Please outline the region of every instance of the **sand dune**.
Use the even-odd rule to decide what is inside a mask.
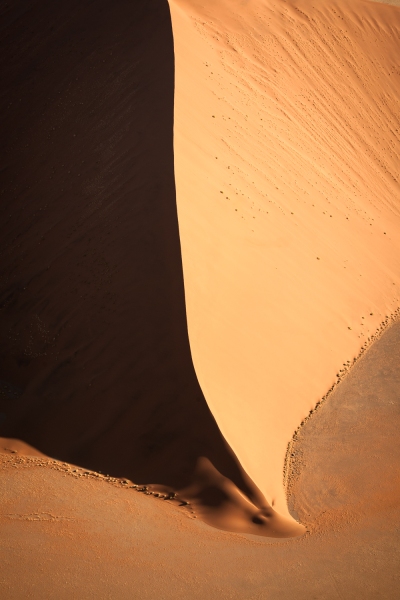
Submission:
[[[1,57],[4,86],[1,129],[4,155],[3,192],[1,312],[1,436],[18,439],[48,456],[112,474],[180,494],[181,500],[199,501],[203,518],[220,526],[271,535],[303,533],[304,527],[276,514],[242,468],[224,440],[207,405],[194,372],[188,340],[174,181],[173,133],[174,61],[171,21],[167,2],[146,3],[76,2],[62,8],[47,0],[32,5],[3,7],[3,39],[11,40]]]
[[[9,484],[0,486],[1,524],[2,537],[0,546],[2,598],[9,600],[55,598],[103,599],[160,598],[166,599],[209,598],[244,600],[282,600],[320,598],[331,600],[354,598],[396,600],[398,596],[399,531],[398,526],[399,496],[399,415],[398,406],[400,326],[397,322],[366,354],[303,429],[296,444],[291,473],[290,505],[307,525],[310,533],[288,541],[218,531],[195,519],[191,506],[184,506],[140,493],[128,486],[100,475],[55,461],[18,455],[0,455],[0,481]]]
[[[400,10],[390,5],[362,1],[208,0],[76,1],[64,4],[44,0],[0,6],[2,90],[0,128],[3,152],[2,187],[0,314],[0,596],[8,600],[56,598],[204,598],[260,600],[360,598],[394,600],[398,596],[399,424],[398,398],[399,322],[389,316],[399,314],[399,47]]]
[[[253,1],[244,2],[171,0],[173,38],[168,2],[71,2],[68,7],[46,1],[1,7],[3,50],[1,60],[4,83],[1,129],[3,145],[1,252],[1,430],[3,451],[37,455],[41,466],[48,466],[43,454],[75,465],[129,479],[196,512],[195,516],[221,529],[267,536],[298,536],[306,530],[289,515],[283,483],[284,454],[294,431],[379,326],[399,306],[399,72],[397,64],[400,12],[393,7],[365,2]]]
[[[351,362],[382,320],[399,306],[400,267],[399,122],[399,66],[400,11],[392,7],[368,2],[307,1],[231,1],[171,0],[176,62],[175,127],[175,161],[178,209],[182,246],[190,340],[196,371],[205,396],[222,432],[246,470],[272,504],[284,515],[287,505],[281,480],[286,446],[297,426],[336,380],[347,361]]]

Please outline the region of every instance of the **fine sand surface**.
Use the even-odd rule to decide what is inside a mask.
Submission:
[[[175,193],[173,143],[174,53],[170,13],[166,0],[146,2],[76,1],[61,6],[51,0],[1,5],[3,51],[0,57],[3,82],[0,129],[3,149],[1,242],[0,345],[0,436],[22,440],[48,456],[148,484],[157,484],[160,490],[179,494],[183,501],[198,499],[202,517],[220,527],[275,536],[301,535],[305,529],[286,515],[277,514],[245,473],[221,435],[197,381],[189,349]]]
[[[400,323],[396,322],[364,355],[321,407],[302,429],[293,450],[295,456],[291,465],[289,504],[307,526],[309,534],[290,540],[278,540],[219,531],[194,518],[193,508],[139,493],[128,484],[108,480],[104,476],[48,459],[7,453],[0,454],[1,597],[7,600],[35,599],[42,600],[153,598],[186,600],[207,598],[243,600],[335,600],[340,599],[397,600],[399,587],[400,535],[398,520],[400,505],[400,443],[398,433],[400,426],[399,399]]]
[[[130,597],[134,580],[143,598],[169,584],[168,568],[177,574],[170,597],[201,596],[184,552],[196,563],[195,548],[226,548],[229,567],[218,588],[212,550],[201,569],[219,597],[265,597],[265,546],[273,548],[271,598],[282,586],[285,563],[308,552],[315,557],[339,553],[339,532],[356,566],[363,536],[380,550],[394,539],[382,537],[381,517],[364,510],[366,485],[360,486],[360,506],[349,496],[340,501],[339,518],[319,516],[337,508],[319,493],[318,444],[311,435],[302,449],[316,480],[308,487],[306,466],[300,475],[299,450],[306,428],[291,442],[295,430],[400,303],[399,91],[400,10],[372,2],[260,1],[163,0],[110,2],[34,0],[0,7],[3,86],[0,129],[3,153],[1,188],[0,432],[3,454],[4,557],[24,556],[35,573],[38,595],[55,559],[63,579],[49,578],[48,597],[62,597],[69,585],[108,590],[104,597]],[[367,430],[378,419],[376,448],[388,465],[386,412],[365,422]],[[240,581],[242,549],[258,549],[247,555],[263,576],[249,578],[251,595]],[[20,558],[9,561],[4,582],[10,594],[18,592]],[[282,476],[288,443],[294,463],[286,464],[290,515]],[[307,530],[312,531],[296,541],[265,541],[242,536],[297,537]],[[332,472],[341,462],[341,445],[336,440],[332,454]],[[143,544],[130,554],[136,533],[149,543],[140,559]],[[388,594],[393,588],[392,556],[387,562]],[[305,575],[295,570],[292,584],[301,590]],[[42,538],[43,554],[31,551],[37,535]],[[394,506],[395,490],[386,487],[387,506]],[[342,383],[319,410],[327,412]],[[108,559],[110,570],[125,555],[118,570],[102,571]],[[91,561],[89,548],[96,547],[97,566]],[[160,573],[159,581],[145,588],[155,572]],[[353,403],[354,418],[359,422],[360,407]],[[30,524],[39,525],[30,542]],[[352,464],[349,477],[355,477],[358,463]],[[387,380],[377,376],[385,395]],[[235,534],[210,529],[209,524]]]
[[[286,508],[281,472],[287,444],[297,426],[332,384],[344,363],[353,359],[381,321],[400,305],[400,119],[400,75],[398,59],[400,50],[400,10],[391,6],[356,0],[347,1],[171,0],[176,66],[175,123],[175,169],[190,339],[194,363],[203,392],[222,432],[243,466],[271,503],[284,515]]]

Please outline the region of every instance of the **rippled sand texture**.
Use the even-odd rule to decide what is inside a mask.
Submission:
[[[392,6],[358,1],[222,1],[171,0],[176,64],[175,114],[175,168],[190,339],[194,363],[205,397],[223,433],[246,470],[274,506],[284,514],[287,508],[282,483],[282,470],[287,443],[303,418],[333,383],[343,364],[353,359],[381,321],[400,305],[399,88],[400,10]]]

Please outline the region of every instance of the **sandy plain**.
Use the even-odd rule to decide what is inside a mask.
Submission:
[[[67,9],[45,1],[1,6],[4,86],[2,105],[3,172],[2,177],[1,384],[2,486],[1,583],[6,598],[128,597],[309,598],[396,598],[398,558],[398,325],[392,319],[399,307],[399,8],[365,1],[210,1],[182,0],[139,2],[72,2]]]

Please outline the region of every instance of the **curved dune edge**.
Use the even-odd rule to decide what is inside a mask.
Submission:
[[[399,304],[400,273],[400,202],[398,172],[400,137],[397,129],[399,72],[396,65],[397,43],[400,33],[400,11],[393,6],[362,1],[256,0],[247,1],[171,0],[176,66],[174,141],[178,213],[181,237],[190,342],[197,376],[213,415],[241,464],[268,500],[283,516],[288,514],[282,475],[288,443],[297,427],[332,384],[343,363],[357,355],[387,313],[392,313]]]
[[[52,460],[35,448],[20,440],[0,438],[0,453],[38,457],[48,459],[44,464],[67,473],[76,477],[86,476],[99,478],[112,483],[133,488],[138,491],[185,507],[185,511],[195,518],[199,517],[206,523],[221,530],[271,537],[296,537],[307,532],[305,527],[279,515],[271,507],[263,506],[263,497],[243,472],[244,477],[255,494],[252,498],[253,502],[242,493],[229,478],[222,476],[205,456],[199,458],[197,467],[193,475],[193,484],[180,490],[173,490],[165,486],[137,484],[127,480],[106,476],[64,463]],[[343,364],[343,368],[336,381],[300,424],[289,443],[285,459],[284,476],[284,483],[288,499],[291,495],[299,473],[293,473],[292,458],[295,454],[295,444],[302,429],[326,402],[344,378],[348,376],[365,353],[400,317],[400,307],[393,313],[385,317],[377,331],[365,342],[358,355],[350,364]]]
[[[298,437],[306,423],[317,414],[319,409],[326,403],[339,384],[350,374],[352,370],[358,363],[368,349],[381,338],[381,337],[392,325],[400,320],[400,306],[391,314],[386,316],[374,334],[369,337],[367,341],[363,344],[359,353],[351,362],[343,363],[342,369],[340,369],[336,380],[323,397],[317,402],[315,406],[303,420],[297,428],[288,444],[285,458],[283,474],[283,483],[285,487],[287,499],[291,494],[293,486],[292,459],[294,455],[294,447]]]
[[[1,236],[7,273],[2,291],[2,377],[6,382],[6,399],[2,398],[2,429],[25,453],[37,447],[50,456],[143,481],[159,483],[197,509],[200,517],[216,527],[268,536],[294,536],[305,530],[291,519],[280,490],[282,443],[292,423],[300,420],[304,407],[289,411],[284,435],[275,436],[273,420],[280,416],[268,404],[253,403],[252,392],[265,393],[256,376],[263,370],[262,331],[250,355],[253,365],[230,360],[243,347],[226,336],[216,336],[214,344],[205,344],[201,357],[218,371],[221,356],[229,372],[218,413],[213,392],[207,397],[230,444],[233,438],[223,423],[229,418],[241,432],[229,450],[206,404],[193,370],[187,336],[173,174],[172,129],[173,101],[173,54],[169,15],[165,2],[121,3],[105,2],[99,15],[90,1],[69,4],[65,20],[53,1],[45,0],[32,7],[17,6],[17,18],[7,18],[14,7],[5,6],[7,26],[16,45],[2,55],[8,85],[14,95],[9,105],[5,99],[5,142],[8,164],[4,174],[5,212],[9,217]],[[237,405],[226,403],[223,395],[237,375],[246,386],[246,422],[241,420]],[[376,281],[385,288],[385,301],[392,302],[387,289],[393,258],[386,274]],[[246,319],[228,322],[228,332],[242,331]],[[239,244],[231,257],[246,271]],[[245,280],[238,279],[240,291],[252,297]],[[216,251],[214,276],[223,277]],[[205,237],[218,238],[220,232],[211,226]],[[199,306],[206,310],[212,304],[206,294]],[[204,283],[202,265],[198,265],[199,281]],[[277,289],[272,280],[267,283],[273,293]],[[286,338],[293,333],[288,320]],[[229,223],[220,214],[219,225]],[[253,310],[256,320],[264,311]],[[213,327],[215,312],[207,323]],[[221,295],[225,305],[230,294]]]
[[[122,480],[104,481],[105,476],[44,458],[0,454],[0,467],[3,484],[0,488],[2,541],[1,548],[2,580],[0,585],[3,597],[12,600],[28,597],[39,600],[43,597],[90,600],[96,598],[185,600],[210,598],[244,600],[269,597],[281,600],[320,598],[330,600],[353,598],[398,600],[400,480],[397,476],[400,457],[400,420],[398,391],[399,387],[400,327],[397,321],[368,351],[335,391],[335,395],[302,430],[295,448],[298,476],[290,501],[291,509],[299,515],[310,533],[292,540],[280,540],[226,533],[207,526],[193,517],[190,508],[134,491]]]
[[[169,6],[166,0],[117,3],[107,0],[101,4],[78,0],[62,7],[51,0],[42,0],[32,5],[5,5],[0,15],[2,35],[7,37],[7,48],[0,57],[4,81],[0,127],[7,164],[1,175],[5,218],[0,225],[2,274],[0,293],[0,436],[10,439],[3,445],[24,453],[39,454],[147,484],[156,484],[196,505],[201,518],[216,526],[263,535],[293,535],[304,529],[289,517],[282,519],[242,468],[232,450],[227,446],[202,394],[193,368],[188,338],[174,178],[173,130],[174,76],[174,50]]]
[[[287,538],[300,536],[306,532],[305,527],[294,520],[283,517],[270,507],[260,492],[243,472],[243,478],[246,483],[247,496],[228,477],[222,476],[207,458],[200,457],[192,477],[192,483],[182,489],[174,489],[164,485],[137,483],[125,478],[118,478],[52,459],[30,445],[18,439],[0,437],[0,454],[10,455],[17,461],[15,466],[45,466],[59,470],[76,478],[85,477],[94,478],[148,495],[167,502],[179,505],[191,518],[198,518],[213,527],[230,532],[243,533],[266,537]]]
[[[284,538],[297,537],[303,535],[306,531],[305,527],[293,518],[283,516],[274,510],[269,504],[243,470],[243,478],[252,494],[245,494],[229,478],[222,475],[206,457],[199,457],[193,476],[193,483],[186,487],[177,491],[177,499],[190,506],[193,513],[206,523],[221,530],[269,537]],[[160,491],[164,493],[174,493],[173,491],[161,486],[149,485],[149,490]]]
[[[192,484],[182,489],[174,490],[170,487],[153,484],[136,484],[131,481],[101,474],[54,460],[22,441],[15,439],[0,438],[0,453],[48,459],[44,462],[34,460],[25,464],[53,467],[77,478],[83,476],[103,479],[107,482],[150,495],[168,502],[177,503],[193,518],[199,518],[209,525],[226,531],[278,538],[295,537],[306,534],[306,526],[281,516],[273,510],[251,480],[242,472],[243,479],[246,480],[248,497],[228,478],[221,475],[207,458],[199,457],[192,479]],[[400,306],[391,314],[386,316],[375,333],[371,335],[352,362],[346,363],[337,375],[336,381],[305,418],[296,430],[288,445],[284,467],[283,480],[288,500],[292,494],[294,485],[297,481],[297,460],[291,461],[296,452],[295,447],[297,439],[303,428],[326,402],[339,385],[350,373],[367,351],[400,317]]]
[[[372,547],[377,540],[381,541],[381,563],[373,575],[374,579],[378,570],[387,582],[387,592],[381,592],[385,598],[396,598],[396,583],[391,574],[398,559],[399,530],[397,526],[400,503],[400,442],[398,434],[400,422],[399,399],[400,320],[395,318],[383,329],[374,343],[368,348],[332,394],[329,401],[325,401],[319,408],[316,418],[309,419],[300,430],[293,444],[293,457],[288,480],[288,500],[290,508],[305,524],[309,533],[308,539],[343,532],[349,547],[359,538],[361,542],[360,561],[364,560],[362,548]],[[379,561],[375,554],[374,560],[376,567]],[[357,566],[357,559],[353,558],[353,565]],[[389,557],[396,556],[393,563]],[[338,546],[345,548],[343,541]],[[355,597],[363,594],[349,594]]]

